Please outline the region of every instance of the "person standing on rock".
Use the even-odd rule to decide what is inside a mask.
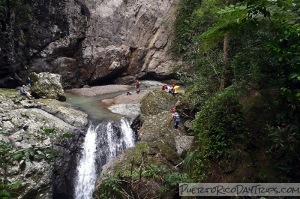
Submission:
[[[135,85],[136,89],[136,93],[139,94],[140,92],[140,84],[141,84],[139,80],[136,80],[136,87]]]
[[[177,129],[178,129],[178,126],[180,122],[180,117],[178,113],[175,108],[172,108],[172,117],[170,121],[171,123],[173,120],[174,124],[174,128]]]
[[[31,81],[29,77],[28,77],[26,81],[26,85],[31,89],[32,85],[31,87]]]

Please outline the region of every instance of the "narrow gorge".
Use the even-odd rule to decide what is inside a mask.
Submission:
[[[0,0],[0,199],[101,199],[116,198],[149,199],[158,198],[169,199],[185,197],[181,195],[180,183],[203,185],[226,183],[258,183],[260,187],[270,183],[278,188],[293,184],[299,187],[300,173],[300,64],[299,60],[300,32],[299,5],[296,0],[222,1],[208,0],[163,0],[157,1],[139,0]],[[234,191],[227,198],[246,197],[259,198],[267,195],[240,195]],[[295,193],[283,197],[300,196]],[[271,197],[282,197],[273,192]],[[192,193],[192,198],[200,195]]]
[[[15,4],[9,5],[4,2],[1,6],[8,6],[1,20],[0,63],[0,88],[17,88],[25,83],[26,78],[30,77],[33,85],[31,91],[37,100],[28,101],[18,97],[13,90],[1,90],[3,99],[1,103],[3,107],[2,111],[1,130],[4,134],[0,136],[2,141],[10,141],[22,151],[33,148],[35,154],[42,153],[35,148],[37,140],[33,138],[43,131],[55,131],[53,135],[41,143],[41,147],[54,148],[62,153],[57,157],[54,165],[45,166],[36,159],[33,164],[41,165],[45,171],[39,171],[39,166],[35,169],[27,164],[25,172],[18,177],[22,183],[22,198],[91,198],[93,187],[86,183],[93,183],[99,174],[103,165],[125,149],[134,145],[130,124],[140,111],[136,101],[129,103],[126,107],[112,106],[112,110],[129,112],[129,116],[123,119],[106,111],[100,116],[93,110],[88,114],[89,109],[97,109],[97,102],[84,107],[81,112],[75,102],[72,106],[55,101],[69,101],[62,90],[81,87],[111,84],[131,84],[137,79],[148,79],[167,80],[175,77],[177,64],[168,54],[174,32],[173,26],[177,1],[166,1],[154,2],[130,0],[95,0],[91,1],[77,0],[65,0],[61,1],[53,0],[39,2],[18,0]],[[18,171],[16,167],[6,175],[11,179],[18,180],[13,177],[13,171]],[[73,138],[64,138],[66,132],[72,134]],[[18,115],[19,121],[13,120],[13,112]],[[93,165],[86,166],[83,161],[91,161]],[[50,74],[59,74],[59,77],[45,77]],[[81,147],[84,143],[93,148]],[[94,158],[91,157],[93,151],[97,151]],[[46,80],[38,83],[37,78]],[[89,179],[85,179],[88,175],[94,175]],[[62,86],[55,87],[59,81]],[[35,181],[29,177],[34,174]],[[28,180],[23,179],[23,175],[27,176]],[[90,143],[93,136],[95,142]],[[45,98],[52,98],[45,102]],[[31,115],[40,118],[35,119]],[[53,183],[53,187],[48,183]]]

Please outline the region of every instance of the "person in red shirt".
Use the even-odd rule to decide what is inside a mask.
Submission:
[[[140,92],[140,84],[141,84],[139,80],[136,80],[136,93],[139,94]]]

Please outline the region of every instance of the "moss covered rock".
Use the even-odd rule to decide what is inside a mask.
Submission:
[[[32,81],[32,90],[31,88],[32,95],[38,98],[56,99],[60,101],[66,101],[66,98],[61,83],[61,75],[57,74],[53,74],[48,72],[43,72],[38,74],[33,72],[30,76]]]
[[[174,176],[178,178],[185,178],[185,175],[180,174],[176,166],[182,161],[182,160],[170,146],[162,141],[157,141],[153,142],[141,143],[134,148],[130,149],[103,167],[102,175],[97,182],[94,194],[95,199],[116,197],[117,198],[125,198],[128,196],[143,198],[152,198],[156,196],[161,196],[158,198],[173,198],[174,194],[176,194],[175,187],[178,188],[177,186],[172,186],[170,179]]]
[[[166,111],[163,112],[156,115],[143,116],[143,124],[139,132],[139,136],[140,142],[148,142],[161,141],[168,145],[173,149],[176,150],[175,141],[175,136],[177,132],[173,127],[173,125],[172,116],[170,112]]]
[[[141,101],[141,113],[146,116],[149,115],[155,115],[164,111],[171,111],[172,107],[176,107],[175,106],[178,100],[178,97],[174,96],[167,92],[162,90],[156,89],[157,90],[150,91]]]

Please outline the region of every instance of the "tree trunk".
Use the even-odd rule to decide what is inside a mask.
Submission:
[[[230,73],[229,58],[229,54],[230,38],[230,34],[228,31],[226,34],[225,32],[223,43],[223,68],[221,76],[221,86],[220,84],[221,90],[222,90],[229,86],[231,84],[231,80],[230,76],[231,72]],[[225,4],[226,6],[226,7],[230,5],[230,0],[226,0]]]

